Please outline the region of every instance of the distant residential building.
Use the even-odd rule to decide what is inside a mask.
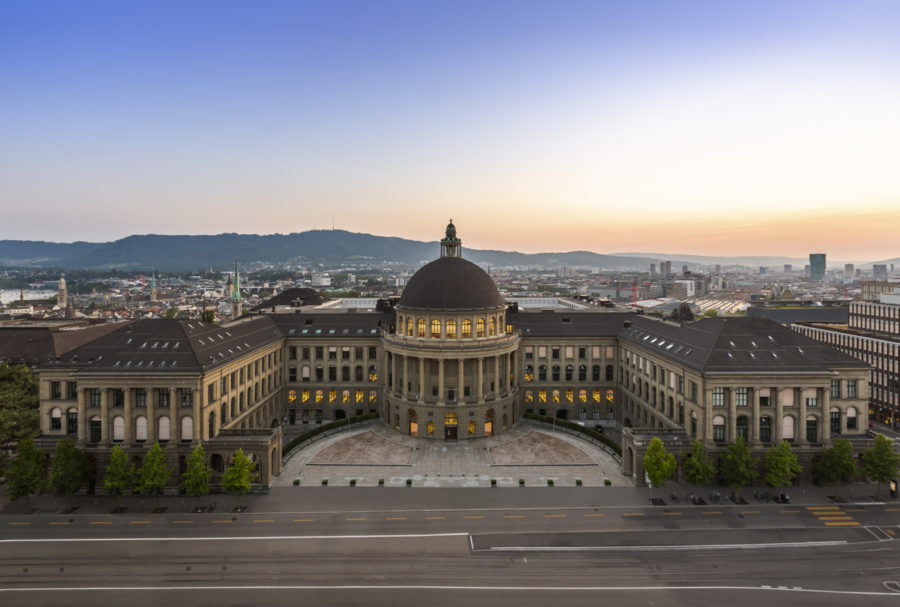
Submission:
[[[792,264],[784,264],[783,268],[783,272],[785,273],[789,273],[792,272]]]
[[[900,283],[896,282],[891,282],[886,280],[880,281],[866,280],[861,283],[861,299],[868,301],[879,301],[882,293],[892,293],[896,287],[900,287]]]
[[[811,280],[820,281],[824,279],[826,267],[826,254],[822,253],[818,254],[814,253],[809,255],[810,265],[810,269],[809,276]]]
[[[844,274],[846,278],[852,278],[854,274],[854,264],[849,263],[844,265]]]
[[[886,264],[873,264],[873,277],[876,281],[879,280],[884,281],[888,279],[888,272]]]
[[[764,275],[767,274],[767,268],[764,266],[760,266],[759,269],[759,273],[760,275]]]
[[[656,277],[657,273],[657,267],[655,263],[651,263],[653,264],[650,264],[650,276],[652,277]]]

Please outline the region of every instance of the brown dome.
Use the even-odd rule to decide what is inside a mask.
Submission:
[[[502,307],[504,303],[499,291],[492,278],[478,266],[460,257],[441,257],[419,269],[409,280],[401,296],[399,307],[418,309],[459,310],[490,309]]]

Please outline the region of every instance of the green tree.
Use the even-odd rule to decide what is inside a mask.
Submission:
[[[893,441],[879,433],[875,438],[873,447],[863,452],[862,463],[863,470],[868,478],[877,482],[879,493],[881,489],[881,484],[887,482],[896,476],[898,467],[900,463],[900,455],[894,449]]]
[[[662,441],[657,437],[651,440],[643,460],[643,468],[651,484],[651,499],[652,497],[652,488],[661,486],[677,469],[677,461],[674,455],[667,453]]]
[[[720,471],[728,486],[737,491],[751,483],[758,475],[756,467],[756,459],[751,455],[750,448],[744,442],[742,437],[738,437],[737,441],[728,445],[721,454],[719,460]]]
[[[201,320],[206,323],[215,324],[216,318],[215,314],[215,310],[209,309],[202,311],[201,316]]]
[[[826,482],[841,484],[846,484],[857,478],[859,471],[853,453],[852,444],[845,438],[836,438],[832,447],[822,452],[815,466],[815,471],[818,478]]]
[[[0,478],[4,477],[9,461],[9,454],[15,450],[15,446],[23,439],[36,436],[39,430],[38,381],[26,365],[10,365],[0,361]]]
[[[236,504],[240,501],[240,498],[250,490],[252,473],[257,465],[244,455],[242,449],[234,451],[232,465],[227,468],[223,480],[223,487],[227,492],[235,494],[237,499]]]
[[[7,493],[10,499],[14,501],[21,497],[25,497],[26,504],[30,506],[29,498],[43,486],[46,472],[46,456],[44,452],[34,447],[33,438],[26,438],[19,443],[17,454],[8,467],[7,476]]]
[[[171,470],[168,468],[166,460],[166,451],[156,442],[149,450],[144,460],[144,463],[138,473],[138,488],[142,495],[155,497],[157,509],[159,506],[159,497],[163,492],[171,476]]]
[[[110,452],[110,461],[106,468],[105,473],[103,486],[105,493],[113,498],[118,510],[121,496],[131,488],[134,482],[135,474],[134,466],[128,462],[127,456],[119,445],[115,445]]]
[[[715,464],[710,459],[707,451],[700,440],[695,440],[692,445],[690,454],[682,452],[682,468],[687,482],[695,487],[704,486],[711,484],[715,477],[717,472]]]
[[[79,490],[86,478],[89,471],[89,462],[87,454],[82,450],[76,447],[73,440],[69,438],[65,438],[56,443],[55,454],[51,464],[50,483],[54,493],[62,497],[71,496]]]
[[[181,487],[192,497],[199,498],[208,494],[210,490],[209,484],[212,476],[212,470],[206,463],[206,458],[205,453],[201,445],[197,445],[189,456],[186,461],[186,470],[183,476]]]
[[[799,474],[802,468],[799,463],[798,457],[792,450],[790,444],[786,441],[781,441],[780,443],[771,447],[767,452],[765,456],[765,468],[766,472],[764,478],[765,483],[771,487],[786,487],[792,483],[794,477]]]
[[[165,313],[165,317],[169,319],[177,319],[181,317],[181,310],[177,307],[174,306],[167,309]]]

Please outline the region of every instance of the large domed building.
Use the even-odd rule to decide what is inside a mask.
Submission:
[[[395,309],[396,333],[383,336],[388,375],[384,388],[387,422],[396,429],[409,435],[442,440],[454,440],[489,436],[507,429],[520,417],[515,407],[518,388],[515,371],[519,337],[506,322],[506,306],[493,279],[481,268],[461,257],[461,242],[451,221],[441,242],[441,257],[417,271],[408,282]]]

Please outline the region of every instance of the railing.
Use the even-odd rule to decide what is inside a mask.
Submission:
[[[401,348],[420,349],[441,351],[464,350],[469,351],[485,350],[508,346],[517,345],[520,337],[516,334],[507,334],[495,337],[450,339],[424,338],[384,334],[383,339],[386,344]]]

